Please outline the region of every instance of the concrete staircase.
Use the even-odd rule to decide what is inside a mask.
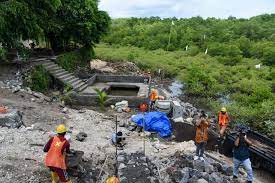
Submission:
[[[71,73],[65,70],[52,61],[50,60],[48,60],[44,62],[43,61],[42,65],[46,70],[50,72],[55,78],[66,84],[68,84],[72,86],[75,91],[79,92],[85,90],[88,86],[87,84],[78,78],[76,77]]]

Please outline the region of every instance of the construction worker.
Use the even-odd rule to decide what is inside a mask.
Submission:
[[[224,136],[225,130],[226,130],[228,125],[230,121],[230,120],[229,116],[225,107],[222,107],[220,113],[219,111],[218,118],[219,130],[220,140],[224,140]]]
[[[44,152],[48,152],[45,158],[45,165],[50,168],[52,179],[52,183],[58,183],[60,179],[61,183],[72,183],[69,179],[66,171],[67,167],[65,161],[65,153],[71,153],[70,149],[70,145],[68,141],[67,139],[66,141],[65,135],[68,130],[64,124],[61,124],[57,126],[56,131],[56,135],[50,138],[50,139],[47,143],[44,148]]]
[[[154,107],[154,103],[155,105],[156,100],[164,100],[164,97],[163,96],[159,96],[157,90],[156,89],[152,89],[149,97],[150,99],[150,108],[153,109]]]
[[[125,141],[125,137],[123,137],[123,133],[120,131],[116,133],[114,131],[112,134],[112,139],[111,139],[113,144],[119,147],[123,147],[125,144],[124,139]]]
[[[199,159],[203,161],[204,161],[203,155],[204,153],[205,148],[208,138],[208,128],[210,127],[210,123],[208,119],[207,118],[206,114],[203,111],[201,115],[200,116],[200,120],[199,118],[196,122],[196,135],[195,139],[196,147],[196,155],[194,156],[194,160],[198,160]]]
[[[155,102],[158,98],[158,93],[156,89],[152,89],[149,98],[150,96],[150,108],[153,109]]]

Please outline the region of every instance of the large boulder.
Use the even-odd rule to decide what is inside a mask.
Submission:
[[[215,172],[210,175],[209,176],[209,183],[222,183],[223,182],[223,178],[217,173]]]
[[[200,160],[196,160],[193,162],[193,166],[195,170],[196,169],[199,171],[204,172],[205,170],[205,162]]]
[[[181,172],[182,174],[182,179],[181,177],[180,183],[187,183],[190,175],[189,172],[189,168],[185,167],[187,168],[183,168]]]
[[[15,109],[8,109],[6,113],[0,113],[0,126],[4,127],[13,128],[18,128],[23,124],[22,117],[22,113],[19,111]]]

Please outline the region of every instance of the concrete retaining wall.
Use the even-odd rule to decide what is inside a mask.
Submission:
[[[86,83],[90,86],[94,84],[96,81],[101,82],[114,82],[131,83],[144,83],[146,79],[148,81],[145,83],[149,84],[151,82],[151,78],[150,77],[142,76],[130,76],[112,75],[103,75],[95,74],[95,75],[88,79]]]
[[[95,75],[88,79],[86,83],[90,86],[91,86],[96,82],[106,83],[110,83],[115,82],[113,85],[119,86],[120,82],[123,87],[127,82],[127,86],[128,85],[132,83],[132,86],[136,86],[140,88],[139,95],[137,96],[111,96],[107,99],[106,104],[108,106],[114,104],[123,100],[127,100],[129,104],[130,107],[136,107],[140,105],[142,103],[147,101],[148,95],[145,91],[144,87],[151,82],[151,78],[150,77],[142,76],[132,76],[110,75],[103,75],[95,74]],[[99,102],[98,101],[98,97],[96,93],[75,93],[75,92],[70,95],[71,100],[68,102],[74,105],[93,106],[98,106]],[[143,87],[139,86],[139,84],[145,85]]]
[[[143,97],[122,96],[121,96],[113,96],[109,98],[108,98],[105,104],[106,104],[106,106],[112,105],[123,100],[127,100],[130,107],[138,107],[141,103],[146,102],[147,102],[147,98]],[[91,106],[98,106],[99,103],[97,95],[82,95],[78,94],[71,96],[71,98],[70,103],[74,105]]]

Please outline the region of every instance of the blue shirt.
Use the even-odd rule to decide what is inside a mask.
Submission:
[[[235,146],[233,150],[233,157],[237,159],[238,160],[243,161],[249,158],[250,154],[249,152],[249,148],[247,143],[243,141],[242,143],[240,138],[239,146]]]

